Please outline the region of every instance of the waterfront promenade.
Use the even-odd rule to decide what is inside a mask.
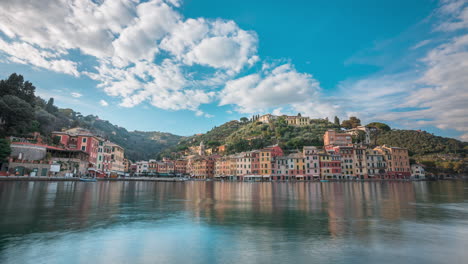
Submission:
[[[0,181],[80,181],[80,178],[76,177],[56,177],[36,176],[32,177],[20,176],[0,176]],[[185,180],[182,178],[174,178],[160,177],[156,178],[142,177],[128,177],[124,178],[95,178],[99,181],[140,181],[163,182],[180,182]]]

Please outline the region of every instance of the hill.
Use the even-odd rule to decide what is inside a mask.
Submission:
[[[468,143],[451,138],[436,136],[430,133],[424,131],[408,130],[393,130],[384,132],[378,136],[376,142],[380,145],[386,144],[392,146],[396,146],[406,148],[409,150],[410,156],[420,159],[424,158],[434,158],[449,159],[453,158],[455,159],[464,158],[468,151]]]
[[[173,157],[180,156],[180,152],[192,146],[198,146],[202,140],[206,147],[210,148],[222,145],[226,145],[228,154],[233,153],[262,148],[269,145],[278,144],[282,146],[286,151],[292,151],[297,149],[301,149],[305,145],[322,146],[323,142],[322,138],[324,133],[327,129],[340,129],[338,126],[324,119],[313,119],[310,125],[299,127],[291,126],[287,124],[284,118],[280,117],[279,119],[267,124],[256,121],[247,121],[241,122],[234,120],[212,129],[204,134],[196,135],[182,139],[177,145],[162,152],[160,156],[164,156]]]
[[[51,98],[47,101],[35,95],[35,88],[32,83],[24,80],[23,76],[15,74],[11,74],[6,80],[0,80],[0,139],[7,136],[28,137],[35,132],[39,132],[43,137],[45,143],[53,144],[53,140],[50,137],[50,132],[75,127],[82,127],[90,130],[100,136],[120,145],[125,148],[125,156],[133,161],[143,159],[156,158],[159,153],[163,150],[171,147],[179,142],[184,137],[162,132],[145,132],[137,131],[129,132],[124,128],[114,125],[107,121],[99,119],[98,116],[90,115],[84,116],[80,113],[68,108],[60,109],[54,105],[54,99]]]

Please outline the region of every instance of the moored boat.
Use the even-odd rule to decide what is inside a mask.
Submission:
[[[94,178],[81,178],[78,180],[85,182],[95,182],[98,180]]]

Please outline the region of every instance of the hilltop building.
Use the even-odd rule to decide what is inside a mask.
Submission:
[[[341,133],[334,130],[327,130],[323,136],[324,144],[325,147],[332,146],[347,146],[352,144],[352,136],[347,133]]]

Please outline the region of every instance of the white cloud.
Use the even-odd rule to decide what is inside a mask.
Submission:
[[[72,92],[71,95],[71,96],[75,98],[79,98],[83,96],[82,94],[76,92]]]
[[[441,0],[441,6],[438,11],[444,16],[447,20],[439,25],[436,29],[442,31],[454,31],[462,29],[466,29],[468,26],[468,2],[465,0]]]
[[[369,121],[372,120],[391,121],[410,128],[418,128],[422,126],[434,126],[440,129],[451,129],[461,132],[460,139],[467,141],[468,135],[468,92],[467,88],[468,78],[468,34],[453,36],[438,46],[429,50],[420,61],[422,65],[414,70],[395,74],[376,76],[361,80],[343,83],[340,91],[346,100],[341,101],[344,108],[355,111]],[[458,11],[461,6],[459,2],[453,1],[446,1],[447,5],[440,8],[444,13],[454,9],[461,14],[468,10],[467,6]],[[442,23],[446,29],[454,29],[460,26],[460,20],[451,21]],[[468,28],[468,24],[462,27]]]
[[[137,19],[134,19],[132,24],[127,27],[121,32],[119,37],[112,43],[115,51],[113,61],[116,66],[123,67],[142,59],[152,61],[155,54],[158,52],[157,41],[161,40],[175,25],[178,20],[180,19],[178,14],[169,6],[159,1],[151,1],[138,5],[136,9]]]
[[[320,94],[320,90],[319,83],[309,74],[297,72],[291,64],[284,64],[271,70],[264,71],[260,73],[248,75],[238,79],[232,80],[227,82],[225,87],[220,93],[220,105],[227,105],[229,104],[236,105],[239,112],[246,113],[252,113],[260,111],[265,111],[271,108],[276,108],[292,104],[298,105],[310,102],[314,102],[318,101]]]
[[[232,21],[200,19],[189,19],[178,24],[171,33],[161,42],[161,48],[168,51],[188,65],[197,64],[229,70],[236,73],[246,66],[254,64],[259,59],[256,55],[258,41],[255,32],[242,30]]]
[[[8,43],[4,41],[0,37],[0,51],[3,51],[7,56],[8,60],[17,63],[30,65],[48,69],[53,71],[58,72],[69,74],[75,76],[79,76],[77,69],[77,63],[67,60],[57,58],[57,54],[55,54],[51,51],[41,50],[27,43],[22,43],[16,42],[12,43]]]
[[[106,101],[101,99],[99,102],[100,105],[106,107],[109,105],[107,101],[106,103]]]
[[[180,0],[152,0],[148,1],[128,0],[49,0],[40,2],[25,0],[9,1],[0,1],[0,30],[7,37],[0,37],[0,50],[10,62],[26,64],[75,76],[85,75],[99,82],[98,87],[103,89],[108,95],[122,98],[121,106],[130,107],[146,101],[159,108],[174,110],[186,109],[196,111],[200,104],[210,103],[216,97],[211,87],[216,87],[258,60],[257,51],[257,37],[254,32],[241,30],[233,21],[217,19],[185,19],[175,8],[180,6]],[[79,67],[81,62],[70,60],[70,53],[77,52],[94,57],[98,65],[95,70],[80,72]],[[196,64],[209,69],[198,77],[200,70],[194,70],[190,67]]]

